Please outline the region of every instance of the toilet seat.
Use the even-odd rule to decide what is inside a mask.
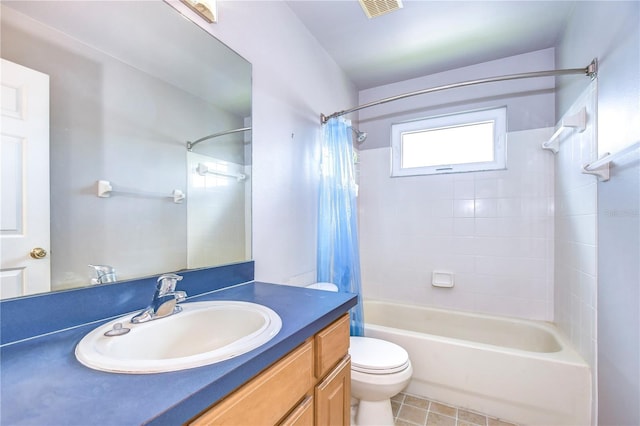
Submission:
[[[410,364],[408,353],[401,347],[393,343],[379,339],[364,337],[351,337],[350,340],[351,369],[362,373],[378,375],[389,374],[400,372],[408,368]]]

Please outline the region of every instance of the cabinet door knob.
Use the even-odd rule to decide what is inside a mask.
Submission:
[[[37,248],[32,249],[29,254],[34,259],[42,259],[46,257],[48,252],[44,249],[39,247],[35,247]]]

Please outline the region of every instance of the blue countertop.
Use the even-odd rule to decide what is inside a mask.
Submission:
[[[240,300],[262,304],[271,308],[281,316],[283,325],[277,336],[259,348],[235,358],[215,364],[177,372],[137,375],[99,372],[81,365],[74,357],[75,346],[85,334],[106,320],[7,345],[1,348],[0,380],[0,422],[3,426],[16,425],[135,425],[139,424],[168,425],[182,424],[250,379],[346,312],[357,303],[357,296],[349,293],[335,293],[318,290],[256,282],[252,282],[190,298],[185,302],[211,300]]]

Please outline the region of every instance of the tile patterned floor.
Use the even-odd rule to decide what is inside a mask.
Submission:
[[[515,424],[483,414],[447,405],[410,394],[400,393],[391,399],[395,423],[396,426],[518,426]]]

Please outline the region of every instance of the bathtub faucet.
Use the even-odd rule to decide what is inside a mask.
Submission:
[[[176,304],[185,300],[187,296],[184,291],[175,291],[177,281],[181,281],[183,277],[175,274],[163,274],[158,278],[155,292],[151,304],[146,308],[131,319],[131,323],[141,323],[165,317],[182,311],[182,308]]]

